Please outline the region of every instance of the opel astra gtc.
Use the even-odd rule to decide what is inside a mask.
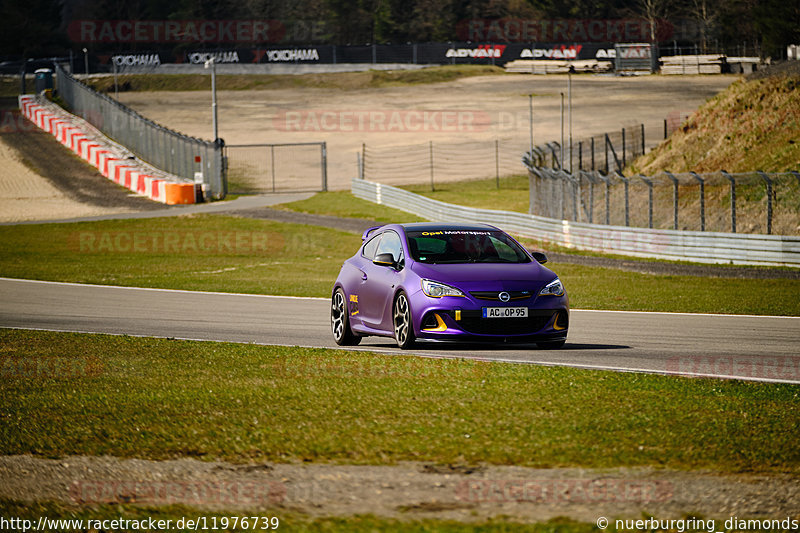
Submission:
[[[456,224],[417,223],[413,224],[392,224],[368,229],[363,235],[361,246],[356,254],[344,262],[332,291],[331,322],[334,339],[338,345],[356,345],[365,336],[393,337],[400,348],[409,348],[418,339],[438,341],[477,340],[536,343],[540,348],[560,348],[566,341],[569,318],[568,298],[559,277],[541,264],[547,261],[544,254],[528,251],[506,233],[493,226],[481,224]]]

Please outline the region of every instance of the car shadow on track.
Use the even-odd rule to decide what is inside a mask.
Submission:
[[[502,344],[480,343],[449,343],[426,342],[417,344],[408,352],[423,351],[437,352],[446,351],[510,351],[514,352],[523,350],[544,352],[575,351],[616,350],[631,349],[631,346],[623,345],[588,343],[572,343],[568,342],[560,348],[552,349],[539,348],[536,344]],[[381,342],[373,344],[362,344],[360,348],[369,349],[393,349],[402,352],[393,342]]]

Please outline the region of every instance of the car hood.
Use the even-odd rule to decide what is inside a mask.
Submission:
[[[457,284],[461,287],[470,290],[481,288],[488,290],[514,290],[522,286],[529,288],[533,285],[538,286],[553,280],[556,276],[552,271],[533,260],[529,263],[518,264],[498,263],[428,264],[417,262],[413,264],[412,269],[419,277],[435,280],[440,282]]]

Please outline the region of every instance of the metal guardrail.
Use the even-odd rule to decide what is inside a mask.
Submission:
[[[68,106],[70,112],[81,117],[110,138],[129,150],[142,160],[161,170],[188,181],[195,181],[195,173],[202,172],[207,196],[217,199],[223,199],[227,191],[224,160],[221,145],[187,136],[159,125],[109,97],[95,91],[74,78],[61,65],[56,64],[56,79],[58,95]]]
[[[741,234],[649,229],[573,222],[520,213],[465,207],[438,201],[394,187],[355,178],[352,182],[352,192],[355,196],[376,203],[399,209],[436,221],[463,222],[482,222],[495,225],[514,234],[555,244],[569,248],[651,258],[700,262],[760,265],[774,265],[800,267],[800,236],[746,235]]]

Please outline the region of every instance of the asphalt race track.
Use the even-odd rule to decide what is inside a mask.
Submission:
[[[800,383],[800,318],[572,310],[568,343],[560,350],[539,350],[532,346],[501,346],[425,344],[409,352],[401,352],[391,339],[366,338],[357,349],[400,355],[412,354],[435,357],[452,357],[626,371],[703,376],[733,377],[761,381]],[[0,327],[133,335],[310,347],[335,347],[330,331],[328,299],[213,293],[43,282],[0,278]]]

